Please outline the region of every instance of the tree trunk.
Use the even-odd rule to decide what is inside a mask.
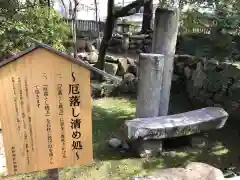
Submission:
[[[153,10],[153,0],[151,0],[149,1],[148,2],[144,4],[144,8],[143,17],[142,26],[141,33],[146,34],[153,29],[151,27],[152,22]]]
[[[77,58],[77,36],[76,21],[77,9],[78,5],[78,1],[76,0],[74,0],[74,6],[72,18],[72,34],[73,38],[74,54],[74,58]]]
[[[99,28],[98,15],[98,7],[97,0],[94,0],[95,10],[95,18],[96,24],[97,34],[98,39],[99,37]]]
[[[114,0],[108,0],[108,9],[107,18],[105,24],[104,30],[104,34],[100,47],[99,52],[98,61],[95,66],[102,70],[104,70],[105,60],[104,58],[108,48],[112,35],[114,27],[115,22],[117,18],[122,17],[129,16],[135,14],[141,7],[142,6],[150,0],[139,0],[133,1],[133,2],[114,12]],[[99,76],[99,80],[101,80],[100,78]]]
[[[154,117],[158,116],[159,106],[160,96],[160,92],[159,88],[162,81],[163,68],[164,64],[164,57],[163,55],[155,54],[148,54],[142,53],[140,54],[139,63],[139,69],[138,76],[139,74],[138,89],[137,101],[136,112],[136,117],[139,118],[143,118]]]
[[[104,70],[105,60],[105,55],[107,51],[110,40],[111,39],[114,27],[115,17],[113,13],[114,4],[114,0],[108,0],[108,12],[106,21],[104,29],[104,35],[101,43],[99,52],[98,61],[95,66],[102,70]]]
[[[154,53],[163,54],[164,56],[164,66],[163,79],[161,89],[161,96],[159,108],[159,114],[160,116],[164,116],[168,114],[169,101],[170,97],[171,84],[173,68],[173,64],[178,33],[179,13],[179,9],[169,9],[157,8],[155,15],[155,24],[153,40],[153,51]]]

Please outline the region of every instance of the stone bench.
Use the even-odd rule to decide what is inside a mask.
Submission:
[[[138,118],[131,120],[125,121],[125,134],[130,148],[134,151],[141,157],[151,156],[155,156],[162,152],[162,146],[163,139],[186,136],[214,129],[218,129],[222,128],[225,124],[228,117],[228,113],[224,109],[217,107],[207,107],[201,109],[173,115],[157,117],[147,118]],[[196,142],[192,138],[191,143]]]
[[[131,140],[141,139],[145,140],[150,139],[160,139],[177,137],[189,135],[213,129],[219,129],[223,127],[225,123],[228,118],[228,113],[224,109],[217,107],[207,107],[201,109],[173,115],[157,117],[147,118],[138,118],[131,120],[125,121],[125,124],[127,132],[128,138]]]

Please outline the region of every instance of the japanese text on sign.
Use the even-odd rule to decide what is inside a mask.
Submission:
[[[79,157],[78,151],[82,149],[83,149],[82,144],[80,138],[81,138],[81,134],[80,130],[81,124],[80,112],[76,112],[80,110],[75,107],[79,107],[80,105],[80,97],[79,84],[74,84],[75,80],[74,73],[72,73],[73,80],[73,84],[69,84],[69,102],[70,106],[72,109],[71,127],[72,131],[72,139],[73,137],[72,146],[72,150],[76,152],[76,154],[75,152],[78,161]]]

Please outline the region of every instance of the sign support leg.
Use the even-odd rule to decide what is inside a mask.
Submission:
[[[49,169],[47,172],[47,177],[51,180],[59,180],[59,169],[57,168],[53,169]]]

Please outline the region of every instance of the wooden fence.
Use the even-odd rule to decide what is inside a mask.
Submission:
[[[93,32],[93,33],[97,32],[97,22],[92,20],[77,20],[77,31],[86,32]],[[180,34],[187,34],[185,33],[197,34],[201,33],[202,34],[210,34],[211,32],[211,28],[204,28],[200,27],[189,29],[181,28],[180,26],[179,33]],[[98,22],[99,32],[103,32],[104,28],[104,22]],[[237,32],[230,32],[228,33],[240,35],[240,31],[238,30],[235,31]],[[68,20],[69,23],[71,23],[71,20]]]
[[[99,32],[103,32],[104,26],[104,22],[99,22],[97,23],[96,21],[88,20],[77,20],[76,27],[77,27],[77,31],[81,31],[85,32],[89,31],[93,32],[97,32],[97,29],[99,26]],[[68,20],[69,23],[71,23],[71,20]],[[97,26],[98,23],[98,27]]]

